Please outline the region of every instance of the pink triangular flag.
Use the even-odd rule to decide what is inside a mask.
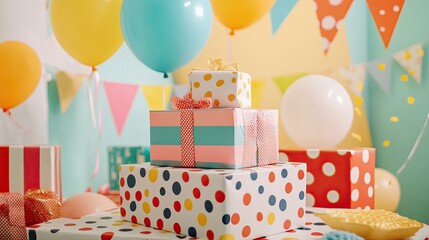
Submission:
[[[118,83],[108,82],[104,82],[105,89],[108,100],[113,117],[119,136],[122,132],[122,130],[125,123],[130,110],[138,88],[138,85],[130,84]]]

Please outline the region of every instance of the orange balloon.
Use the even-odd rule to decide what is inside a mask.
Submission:
[[[215,15],[221,23],[232,30],[232,31],[242,29],[249,26],[253,24],[261,18],[271,9],[275,2],[275,0],[211,0],[213,11]]]
[[[374,191],[375,209],[384,209],[390,211],[396,211],[399,204],[400,200],[401,193],[400,186],[398,179],[391,173],[385,170],[380,168],[376,168],[374,173],[375,177]]]
[[[41,63],[37,54],[30,46],[18,41],[7,41],[0,44],[0,108],[6,111],[24,102],[33,92],[39,83],[41,76]]]

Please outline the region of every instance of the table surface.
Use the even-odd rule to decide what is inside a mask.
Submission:
[[[196,239],[187,237],[187,236],[150,228],[140,225],[131,223],[121,220],[118,209],[110,211],[97,213],[78,219],[71,219],[63,218],[57,219],[38,225],[26,229],[29,234],[29,240],[34,240],[39,239],[48,240],[52,239],[71,240],[84,239],[88,240],[97,239],[144,239],[159,240],[182,239]],[[286,239],[303,239],[307,240],[318,239],[322,239],[324,235],[333,230],[328,226],[319,218],[312,213],[315,212],[320,212],[325,210],[318,208],[309,208],[306,212],[306,223],[304,227],[291,230],[278,234],[262,237],[257,240]],[[425,225],[414,237],[407,239],[420,240],[429,240],[429,226]]]

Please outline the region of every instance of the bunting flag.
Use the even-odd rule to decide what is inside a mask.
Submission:
[[[123,128],[130,110],[136,94],[137,93],[138,85],[121,83],[104,82],[104,86],[110,107],[116,127],[118,134],[121,135]]]
[[[316,11],[319,22],[322,39],[324,52],[327,53],[329,49],[331,44],[333,41],[339,28],[343,22],[344,18],[345,18],[350,7],[354,0],[314,0],[316,4]]]
[[[275,35],[275,34],[278,30],[291,11],[294,7],[298,0],[277,0],[273,7],[272,8],[270,13],[272,28],[272,34]]]
[[[361,97],[364,85],[366,74],[366,65],[364,64],[361,64],[357,65],[353,65],[336,69],[332,70],[329,74],[331,76],[335,79],[340,79],[346,82],[350,88],[356,96]]]
[[[62,113],[65,113],[69,107],[72,101],[79,90],[82,84],[87,77],[88,76],[82,75],[75,75],[62,71],[58,71],[56,74],[57,87],[60,105]]]
[[[305,76],[309,74],[307,73],[299,73],[301,74],[288,75],[290,76],[273,77],[273,80],[276,84],[282,93],[284,93],[290,85],[296,81],[296,80]]]
[[[169,103],[171,96],[172,90],[172,86],[170,85],[142,85],[141,88],[146,99],[148,106],[150,110],[165,110],[169,104]]]
[[[251,83],[251,93],[252,108],[262,108],[262,106],[263,92],[265,88],[266,80],[252,80]]]
[[[384,58],[373,61],[367,64],[368,71],[374,80],[385,93],[389,93],[390,89],[390,83],[391,67],[392,57],[390,56],[385,58]]]
[[[422,59],[424,55],[424,51],[421,43],[414,45],[403,51],[399,52],[394,55],[394,59],[414,78],[417,83],[421,82],[422,60]]]
[[[383,41],[385,48],[388,48],[391,38],[395,29],[396,25],[404,4],[405,0],[367,0],[367,4],[369,8],[374,21],[376,25],[378,31]]]

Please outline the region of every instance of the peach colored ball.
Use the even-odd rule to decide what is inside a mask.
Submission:
[[[106,197],[100,194],[96,193],[89,192],[85,192],[71,197],[63,202],[62,211],[62,217],[67,218],[79,218],[86,215],[98,212],[105,211],[117,208],[117,205],[113,201]]]

